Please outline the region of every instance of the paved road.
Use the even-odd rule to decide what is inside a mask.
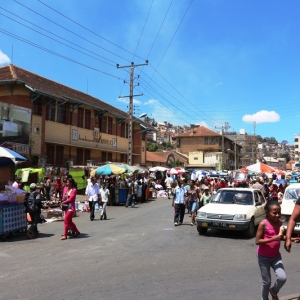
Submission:
[[[5,242],[0,242],[0,260],[1,264],[0,275],[0,299],[10,300],[15,299],[73,299],[110,299],[114,300],[167,299],[235,300],[258,299],[261,280],[256,260],[254,239],[245,239],[239,234],[233,232],[209,231],[207,236],[199,236],[195,227],[190,226],[188,215],[185,216],[185,224],[175,228],[172,221],[173,213],[170,200],[160,199],[140,205],[136,208],[108,207],[108,220],[104,221],[97,220],[90,222],[88,213],[82,213],[74,220],[82,234],[78,238],[60,241],[63,226],[62,222],[39,225],[40,239],[28,240],[22,235],[17,235]],[[297,293],[300,279],[298,259],[300,246],[294,246],[292,255],[282,250],[283,257],[288,276],[288,280],[280,295],[284,296]]]

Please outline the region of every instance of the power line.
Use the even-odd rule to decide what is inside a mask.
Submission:
[[[60,44],[70,48],[81,53],[86,55],[99,61],[106,64],[114,67],[114,64],[111,64],[86,53],[75,48],[49,36],[43,33],[24,24],[5,15],[1,13],[0,14],[1,15],[23,26],[44,36],[50,39],[59,43]],[[24,21],[26,21],[37,27],[50,33],[57,37],[70,43],[78,47],[96,55],[99,56],[98,54],[78,45],[59,36],[55,34],[50,32],[51,31],[46,30],[41,27],[30,22],[26,20]],[[24,19],[20,17],[20,18],[24,20]],[[0,9],[2,9],[1,6]]]
[[[125,80],[116,76],[100,70],[98,69],[79,62],[70,58],[53,51],[47,48],[41,46],[25,39],[21,37],[7,31],[1,28],[0,27],[0,32],[19,40],[30,45],[40,49],[51,54],[55,55],[64,59],[72,62],[85,67],[93,70],[111,77],[115,78],[119,80]]]
[[[46,4],[40,0],[37,1],[39,2],[62,16],[67,19],[79,26],[99,37],[109,43],[117,47],[130,54],[132,54],[141,59],[144,60],[143,58],[138,56],[124,48],[111,41],[104,37],[100,35],[86,27],[74,20],[58,11],[52,7]]]
[[[99,45],[93,42],[78,34],[55,22],[39,13],[28,7],[23,4],[22,4],[16,0],[14,0],[15,2],[29,10],[34,13],[45,19],[59,27],[64,29],[65,30],[86,41],[103,50],[109,52],[109,53],[126,61],[130,61],[129,60]]]

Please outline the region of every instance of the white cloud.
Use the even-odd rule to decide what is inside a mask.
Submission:
[[[123,103],[130,105],[129,104],[129,98],[118,98],[117,101]],[[140,105],[141,103],[142,102],[136,99],[133,99],[133,104],[135,104]]]
[[[154,99],[150,99],[143,104],[145,105],[152,105],[157,103],[158,101]]]
[[[202,122],[196,123],[207,128],[209,128],[209,127],[205,121],[200,121]]]
[[[1,48],[0,50],[0,65],[5,65],[10,63],[11,61],[9,57],[1,51]]]
[[[257,124],[262,123],[271,123],[280,121],[280,115],[274,111],[269,111],[263,110],[251,115],[247,114],[242,117],[242,120],[247,123],[251,123],[255,121]]]

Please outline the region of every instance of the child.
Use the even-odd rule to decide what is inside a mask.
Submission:
[[[265,205],[266,218],[259,224],[256,236],[257,254],[259,267],[260,267],[263,282],[262,289],[262,300],[267,300],[269,292],[271,295],[273,300],[279,300],[277,294],[284,284],[286,280],[286,275],[279,250],[281,240],[285,240],[285,237],[280,229],[282,222],[280,221],[281,213],[281,207],[277,201],[270,201]],[[277,278],[272,288],[271,283],[270,267],[274,270]],[[292,240],[299,243],[299,239],[293,238]]]

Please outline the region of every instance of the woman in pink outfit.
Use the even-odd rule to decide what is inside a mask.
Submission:
[[[74,237],[78,236],[80,233],[77,228],[75,224],[73,223],[72,218],[75,211],[75,200],[77,192],[76,185],[74,179],[68,177],[66,185],[63,190],[62,204],[68,204],[69,206],[65,213],[64,220],[64,233],[61,238],[61,240],[66,240],[69,228],[73,229],[75,233],[73,236]]]

